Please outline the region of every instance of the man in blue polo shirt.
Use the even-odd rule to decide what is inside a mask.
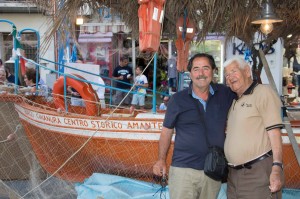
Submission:
[[[212,179],[205,175],[203,171],[205,158],[208,151],[208,145],[205,137],[206,135],[210,145],[217,146],[223,148],[224,145],[227,114],[235,95],[229,88],[224,85],[212,83],[214,69],[216,68],[215,61],[210,54],[200,53],[193,56],[190,60],[187,68],[190,73],[191,83],[189,87],[173,95],[168,104],[168,108],[165,117],[162,131],[159,142],[159,149],[158,160],[153,168],[154,175],[165,176],[167,171],[166,164],[166,158],[171,142],[174,129],[176,129],[176,134],[172,162],[169,172],[169,178],[170,198],[175,199],[211,199],[216,198],[222,183]]]

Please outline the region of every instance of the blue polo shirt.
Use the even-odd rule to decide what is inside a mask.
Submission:
[[[186,168],[191,168],[199,170],[203,170],[205,157],[208,152],[208,145],[206,141],[205,132],[210,143],[210,145],[224,147],[225,131],[228,111],[236,95],[227,86],[220,84],[211,84],[211,88],[213,92],[210,91],[208,99],[206,102],[206,112],[204,109],[203,104],[201,104],[199,100],[193,97],[192,82],[189,87],[175,94],[170,98],[163,125],[165,127],[171,129],[175,128],[176,134],[172,162],[172,166]]]

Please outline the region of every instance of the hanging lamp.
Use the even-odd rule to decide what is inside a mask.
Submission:
[[[278,17],[274,11],[273,4],[268,0],[266,0],[265,3],[262,4],[262,8],[261,12],[257,18],[253,21],[250,23],[257,24],[261,24],[260,31],[261,29],[261,32],[267,35],[268,34],[273,31],[273,23],[282,22],[283,20],[279,18]]]

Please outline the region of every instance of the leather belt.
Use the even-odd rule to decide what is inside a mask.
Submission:
[[[243,164],[235,166],[231,165],[227,165],[231,168],[238,170],[245,168],[250,169],[252,168],[251,165],[272,156],[273,155],[272,151],[270,151],[261,156],[253,160]]]

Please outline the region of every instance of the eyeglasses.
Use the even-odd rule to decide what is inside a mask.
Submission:
[[[226,77],[224,78],[228,78],[233,75],[237,73],[239,71],[235,69],[228,72],[225,72],[224,76]]]

